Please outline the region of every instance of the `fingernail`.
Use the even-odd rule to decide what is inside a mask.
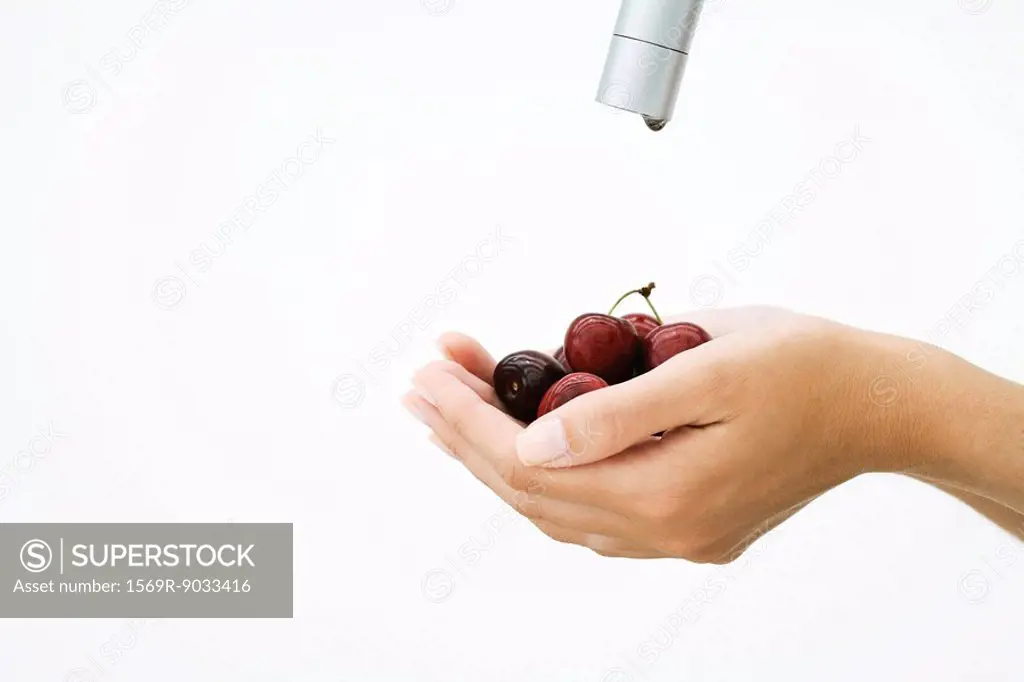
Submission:
[[[531,425],[517,437],[516,447],[518,456],[521,462],[528,466],[539,466],[549,464],[567,452],[569,447],[563,423],[558,417],[538,421]]]

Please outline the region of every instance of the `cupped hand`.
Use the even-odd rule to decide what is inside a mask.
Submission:
[[[417,373],[405,404],[433,430],[436,443],[462,461],[473,474],[553,538],[592,548],[601,554],[636,557],[678,557],[698,562],[723,563],[735,559],[750,543],[826,491],[862,473],[924,467],[914,434],[928,427],[928,412],[912,400],[894,408],[871,400],[872,383],[903,350],[902,340],[776,309],[752,308],[695,313],[679,319],[703,325],[714,340],[677,356],[656,369],[630,381],[581,396],[526,427],[505,414],[489,382],[495,359],[473,340],[456,333],[443,336],[440,343],[450,359],[433,363]]]

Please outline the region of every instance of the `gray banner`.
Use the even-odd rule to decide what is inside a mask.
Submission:
[[[221,523],[217,524],[0,524],[0,618],[180,618],[291,618],[293,614],[293,524],[259,524]]]

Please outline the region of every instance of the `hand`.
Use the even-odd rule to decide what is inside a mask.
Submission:
[[[456,362],[429,366],[416,375],[415,385],[437,408],[411,395],[407,404],[422,411],[443,447],[458,455],[478,477],[554,537],[619,556],[672,556],[714,563],[729,562],[762,533],[780,523],[823,492],[867,471],[903,471],[950,483],[964,467],[949,443],[967,443],[948,429],[952,407],[936,397],[952,382],[997,394],[994,378],[932,347],[773,309],[707,311],[684,318],[704,326],[716,339],[630,382],[579,397],[524,430],[502,411],[487,381],[494,359],[466,337],[446,337]],[[913,385],[908,385],[894,405],[873,398],[874,381],[892,372],[891,362],[903,359],[913,347],[931,355]],[[648,435],[667,430],[660,440]]]

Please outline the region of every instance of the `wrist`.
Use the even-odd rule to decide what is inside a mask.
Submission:
[[[996,376],[940,348],[911,340],[886,337],[894,353],[887,375],[895,379],[895,400],[880,417],[896,435],[894,442],[902,446],[885,453],[885,465],[890,471],[928,477],[998,501],[1019,511],[1024,509],[1024,387]]]
[[[963,385],[951,385],[941,405],[934,428],[935,436],[929,440],[929,446],[935,454],[936,472],[946,480],[964,489],[998,501],[1020,512],[1024,512],[1024,387],[991,374],[947,353],[944,359],[950,372],[965,377]]]

